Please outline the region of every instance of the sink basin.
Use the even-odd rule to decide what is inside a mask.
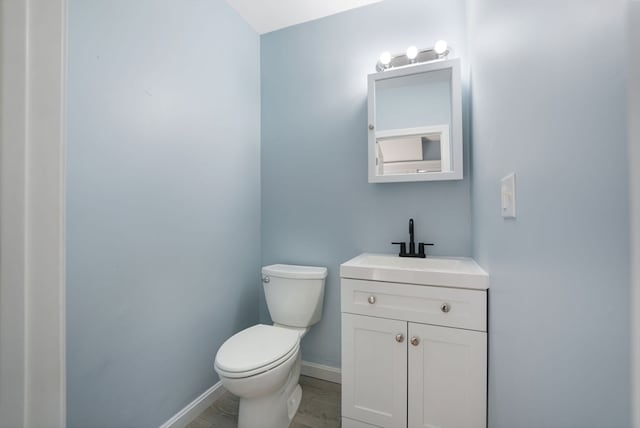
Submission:
[[[486,290],[489,286],[489,278],[487,274],[473,259],[464,257],[428,257],[423,259],[417,258],[402,258],[397,255],[364,253],[342,264],[340,268],[340,275],[344,278],[429,285]]]

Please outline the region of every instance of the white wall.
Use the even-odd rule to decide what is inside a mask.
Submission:
[[[640,54],[640,4],[640,0],[632,0],[629,4],[629,18],[628,22],[629,34],[628,54],[629,64],[629,85],[628,89],[629,103],[629,140],[630,168],[631,232],[632,230],[631,253],[632,279],[632,366],[633,370],[632,389],[633,427],[640,427]]]
[[[63,124],[66,33],[66,2],[62,0],[7,0],[0,3],[2,36],[1,75],[1,155],[2,159],[0,237],[0,402],[0,427],[65,427],[64,283],[64,176],[63,165],[64,129]]]
[[[25,2],[12,2],[2,1],[0,5],[1,61],[0,148],[0,198],[0,380],[0,426],[8,428],[24,425],[26,382],[25,376],[26,370],[26,319],[25,315],[26,301],[26,182],[25,178],[26,162],[26,138],[27,36],[26,25],[27,15]]]

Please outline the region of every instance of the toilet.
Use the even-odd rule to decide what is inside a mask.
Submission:
[[[216,353],[215,370],[226,389],[240,398],[238,421],[238,428],[285,428],[289,426],[300,404],[302,392],[299,382],[301,362],[300,341],[312,325],[321,319],[327,268],[318,267],[277,264],[262,268],[262,279],[267,305],[274,325],[258,324],[239,332],[225,341]]]

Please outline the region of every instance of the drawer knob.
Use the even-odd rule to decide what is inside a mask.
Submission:
[[[411,336],[410,342],[413,346],[417,346],[420,342],[420,339],[418,337],[414,336],[412,338]]]
[[[372,295],[368,297],[368,303],[371,304],[375,304],[376,302],[376,297]]]
[[[402,343],[404,340],[404,335],[402,334],[398,334],[395,336],[395,340],[400,343]]]
[[[450,310],[450,305],[447,303],[443,303],[440,308],[443,313],[448,313]]]

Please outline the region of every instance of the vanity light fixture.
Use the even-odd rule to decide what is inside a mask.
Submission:
[[[405,53],[393,55],[387,51],[383,52],[380,56],[376,68],[377,71],[382,71],[414,64],[428,62],[442,59],[446,59],[451,52],[451,50],[445,40],[438,40],[435,44],[433,48],[422,49],[420,50],[415,46],[410,46]]]

